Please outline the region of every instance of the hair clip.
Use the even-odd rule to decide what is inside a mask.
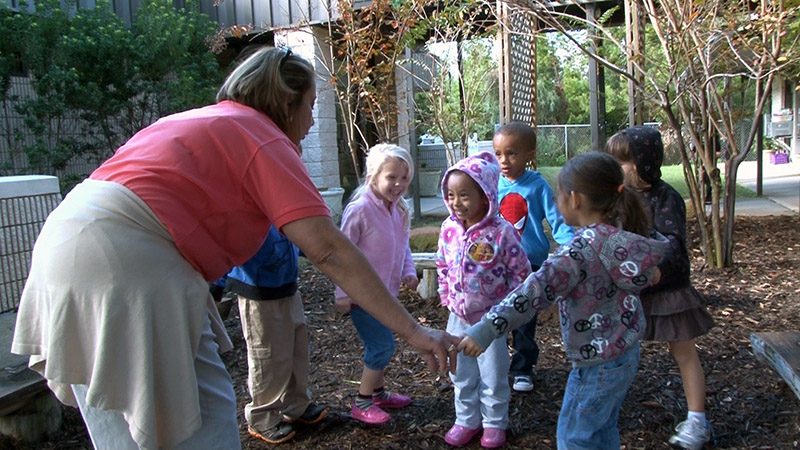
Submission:
[[[284,47],[285,52],[283,56],[281,58],[279,64],[279,66],[282,66],[283,64],[292,53],[291,49],[288,47]]]

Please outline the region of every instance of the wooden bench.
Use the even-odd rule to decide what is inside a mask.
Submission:
[[[769,365],[785,380],[796,396],[800,399],[800,331],[785,331],[783,332],[764,332],[752,333],[750,337],[751,345],[756,356]]]
[[[417,290],[420,296],[424,299],[430,299],[438,296],[438,280],[435,262],[435,253],[412,253],[412,258],[417,272],[422,274]]]

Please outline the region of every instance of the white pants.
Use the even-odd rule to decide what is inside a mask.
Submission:
[[[460,352],[457,357],[457,372],[449,375],[454,383],[454,392],[456,424],[472,429],[482,426],[487,428],[507,429],[510,394],[508,379],[510,360],[506,338],[503,336],[493,341],[487,349],[477,358],[469,357]],[[462,335],[470,325],[451,312],[448,320],[447,332],[456,336]]]
[[[202,427],[193,435],[173,448],[191,450],[197,449],[220,450],[240,449],[241,445],[236,414],[236,400],[231,379],[218,353],[218,346],[208,318],[206,316],[195,363],[202,421]],[[119,411],[98,409],[86,404],[87,385],[72,385],[72,389],[95,449],[133,450],[143,448],[133,440],[128,423]]]

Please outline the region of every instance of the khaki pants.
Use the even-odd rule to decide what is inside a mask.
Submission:
[[[239,309],[244,337],[247,345],[248,363],[248,386],[252,401],[245,406],[244,413],[249,426],[254,429],[265,430],[278,424],[284,415],[295,419],[303,414],[310,401],[310,393],[308,389],[309,355],[307,331],[301,296],[298,291],[293,296],[275,300],[257,301],[238,296]]]

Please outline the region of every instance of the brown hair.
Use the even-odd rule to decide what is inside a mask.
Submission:
[[[622,130],[611,136],[606,143],[604,151],[614,157],[621,162],[633,162],[633,155],[630,150],[625,130]]]
[[[216,101],[230,100],[243,104],[265,113],[284,131],[286,131],[292,110],[301,100],[306,91],[314,86],[315,73],[310,63],[304,59],[294,54],[287,48],[279,48],[263,47],[245,59],[230,73],[217,93]],[[284,106],[286,98],[290,99],[288,111]]]
[[[604,152],[609,154],[616,158],[621,163],[633,163],[633,173],[629,175],[628,182],[631,187],[637,190],[643,190],[649,188],[651,185],[642,179],[638,172],[638,168],[634,160],[634,155],[630,148],[627,130],[620,130],[609,138],[604,148]]]
[[[510,122],[503,125],[496,131],[495,135],[501,135],[518,137],[527,143],[527,148],[531,153],[530,164],[535,169],[537,165],[537,137],[536,130],[531,126],[523,122]]]
[[[624,186],[624,173],[618,161],[610,155],[602,152],[590,152],[575,156],[567,162],[558,175],[558,189],[563,192],[577,192],[586,196],[592,209],[603,212],[607,219],[606,223],[643,236],[649,236],[648,220],[638,195],[628,187]]]

